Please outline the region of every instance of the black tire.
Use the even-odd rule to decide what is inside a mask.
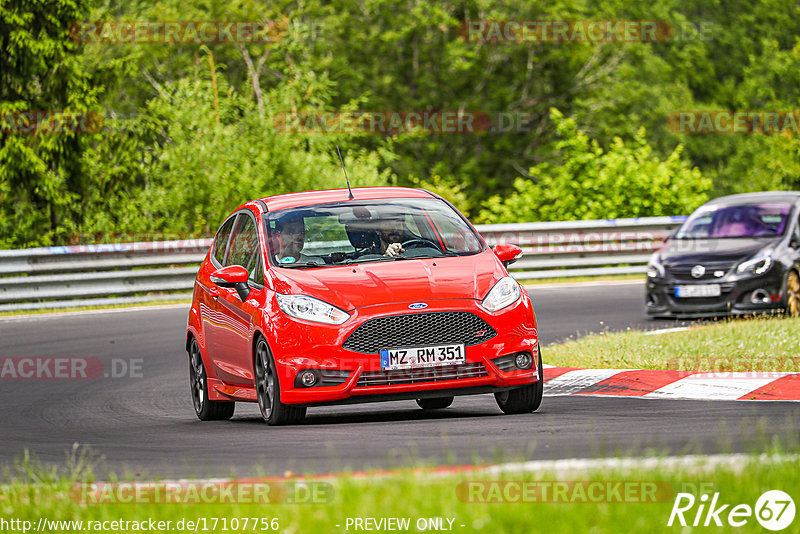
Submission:
[[[298,423],[305,418],[307,408],[283,404],[280,400],[280,385],[278,376],[275,370],[274,359],[266,342],[263,338],[259,338],[256,344],[254,359],[254,367],[255,383],[259,408],[264,421],[272,426]]]
[[[538,359],[538,371],[539,379],[536,383],[521,387],[516,389],[495,393],[495,399],[500,409],[506,414],[521,414],[535,412],[540,406],[542,401],[544,380],[543,379],[543,369],[541,351],[538,350],[539,354]]]
[[[448,397],[431,398],[415,399],[418,406],[424,410],[435,410],[444,409],[448,407],[452,404],[454,400],[453,395]]]
[[[197,417],[202,421],[223,420],[228,420],[233,416],[235,409],[235,402],[217,401],[210,401],[208,395],[208,391],[207,376],[197,340],[192,338],[189,351],[189,374],[191,393],[193,403]]]
[[[800,276],[796,271],[792,270],[787,275],[784,284],[784,306],[787,315],[794,317],[800,316]]]

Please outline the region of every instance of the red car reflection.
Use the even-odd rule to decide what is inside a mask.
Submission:
[[[537,410],[542,400],[542,366],[534,311],[528,294],[508,274],[506,266],[522,255],[519,246],[504,244],[489,248],[465,217],[442,198],[424,190],[382,187],[354,189],[352,199],[347,189],[286,194],[250,201],[237,208],[222,224],[196,278],[186,337],[192,399],[200,420],[228,419],[233,415],[236,402],[257,402],[264,420],[271,425],[301,422],[310,406],[408,399],[415,399],[422,409],[444,409],[459,395],[492,393],[504,413],[527,413]]]

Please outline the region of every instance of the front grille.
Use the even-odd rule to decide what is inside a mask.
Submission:
[[[477,362],[450,366],[388,371],[367,371],[362,373],[356,385],[358,387],[385,386],[431,382],[436,382],[448,380],[456,380],[489,376],[483,363]]]
[[[453,344],[476,345],[497,335],[496,331],[482,319],[473,313],[461,311],[406,314],[370,319],[356,329],[342,345],[346,349],[363,353],[377,353],[383,349],[391,349],[424,346]]]
[[[734,266],[735,262],[726,261],[724,262],[709,262],[693,263],[677,264],[665,266],[666,271],[676,280],[691,281],[702,281],[719,280],[729,273]],[[705,272],[701,277],[696,278],[691,275],[691,270],[697,265],[701,265],[705,268]],[[713,274],[718,271],[724,272],[723,276],[718,277]]]

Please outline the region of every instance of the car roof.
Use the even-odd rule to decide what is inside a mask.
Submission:
[[[793,203],[800,200],[800,191],[767,191],[760,192],[737,194],[717,198],[707,202],[703,206],[718,206],[735,205],[751,203],[772,202],[786,202]]]
[[[310,191],[283,194],[265,197],[260,199],[267,207],[269,212],[289,208],[328,203],[345,202],[349,200],[349,192],[347,188]],[[358,187],[352,189],[354,200],[372,200],[406,198],[435,198],[434,194],[422,189],[398,187]]]

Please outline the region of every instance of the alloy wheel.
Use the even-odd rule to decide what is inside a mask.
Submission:
[[[269,420],[272,413],[272,408],[275,389],[275,377],[274,370],[271,363],[271,359],[265,342],[263,340],[258,343],[256,357],[256,383],[258,404],[264,419]]]
[[[197,341],[193,339],[190,350],[190,368],[189,370],[191,391],[193,403],[196,413],[200,414],[203,409],[205,390],[205,371]]]

